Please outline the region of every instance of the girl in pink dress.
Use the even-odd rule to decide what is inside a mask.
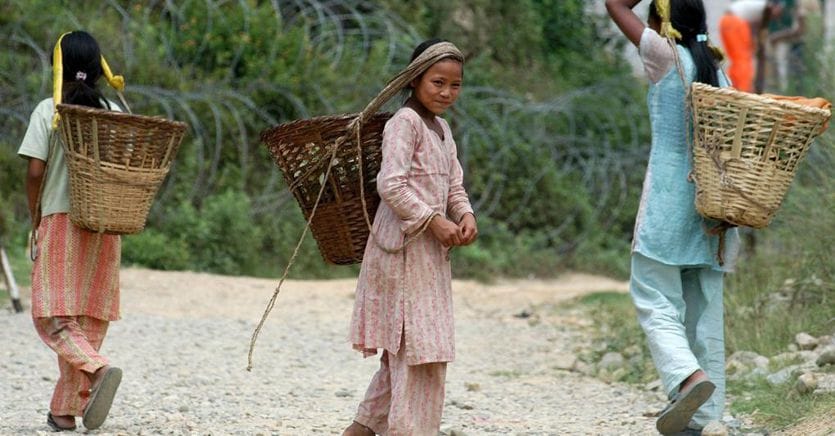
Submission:
[[[366,249],[357,287],[355,304],[350,331],[350,339],[354,347],[368,357],[383,348],[380,369],[374,376],[352,424],[345,430],[344,435],[438,435],[443,408],[446,364],[454,360],[454,332],[450,265],[448,254],[450,247],[471,244],[477,236],[476,222],[463,182],[463,174],[449,126],[439,115],[452,105],[459,95],[463,78],[463,55],[453,44],[440,40],[431,40],[420,43],[411,57],[416,65],[428,59],[434,60],[410,85],[412,95],[387,123],[383,134],[382,165],[376,181],[381,200]]]

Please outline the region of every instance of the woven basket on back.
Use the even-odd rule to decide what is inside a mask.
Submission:
[[[360,187],[356,138],[349,131],[349,124],[357,114],[319,117],[285,123],[264,131],[261,136],[275,162],[282,171],[285,181],[301,207],[305,220],[309,218],[315,207],[315,214],[311,224],[311,230],[324,259],[333,264],[346,265],[360,262],[369,236],[369,230],[364,217]],[[379,113],[370,117],[363,123],[361,132],[363,173],[367,212],[373,218],[380,201],[376,188],[376,176],[380,169],[381,155],[382,131],[391,114]],[[341,137],[345,140],[337,148],[335,160],[320,201],[316,204],[325,170],[331,158],[330,149]]]
[[[60,130],[69,176],[70,206],[70,219],[75,225],[94,231],[115,234],[133,234],[143,230],[153,200],[168,171],[185,133],[186,124],[162,118],[115,112],[81,106],[61,104],[57,108],[60,115]]]
[[[830,111],[772,99],[727,88],[718,88],[695,82],[691,88],[694,123],[693,172],[696,185],[696,209],[705,217],[753,228],[763,228],[768,225],[782,201],[793,179],[797,165],[806,155],[813,141],[821,133],[823,125],[830,119]]]

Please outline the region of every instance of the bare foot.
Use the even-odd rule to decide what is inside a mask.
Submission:
[[[50,415],[52,420],[56,425],[62,429],[73,429],[76,427],[76,423],[75,416],[69,415]]]
[[[708,378],[704,371],[700,369],[691,374],[690,376],[681,383],[680,387],[680,391],[684,391],[692,385],[693,383],[704,380],[707,380]]]
[[[105,374],[110,367],[109,365],[104,365],[106,366],[101,367],[91,374],[88,373],[86,374],[90,380],[91,385],[90,390],[91,391],[95,390],[101,382]]]
[[[342,436],[375,436],[375,433],[370,429],[355,421],[347,428],[346,428],[342,434]]]

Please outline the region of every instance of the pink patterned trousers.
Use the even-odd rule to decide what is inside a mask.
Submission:
[[[382,353],[380,368],[372,379],[364,400],[360,403],[355,421],[371,429],[377,434],[391,436],[415,435],[420,436],[429,435],[436,436],[439,432],[444,403],[445,389],[446,363],[430,363],[410,366],[406,364],[405,350],[402,346],[398,355],[391,355],[387,350]]]
[[[59,376],[50,405],[50,412],[56,416],[81,416],[89,398],[90,379],[85,373],[92,374],[98,369],[108,364],[108,360],[98,353],[108,329],[109,322],[86,316],[60,316],[56,317],[34,317],[34,325],[43,342],[58,355]]]

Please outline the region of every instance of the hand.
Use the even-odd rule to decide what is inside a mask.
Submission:
[[[431,220],[429,224],[429,229],[433,235],[443,246],[448,247],[462,245],[463,237],[461,230],[457,225],[445,218],[439,215],[435,215]]]
[[[476,221],[474,215],[470,213],[465,213],[458,226],[461,231],[462,235],[462,241],[461,245],[468,245],[475,241],[478,235],[478,231]]]

